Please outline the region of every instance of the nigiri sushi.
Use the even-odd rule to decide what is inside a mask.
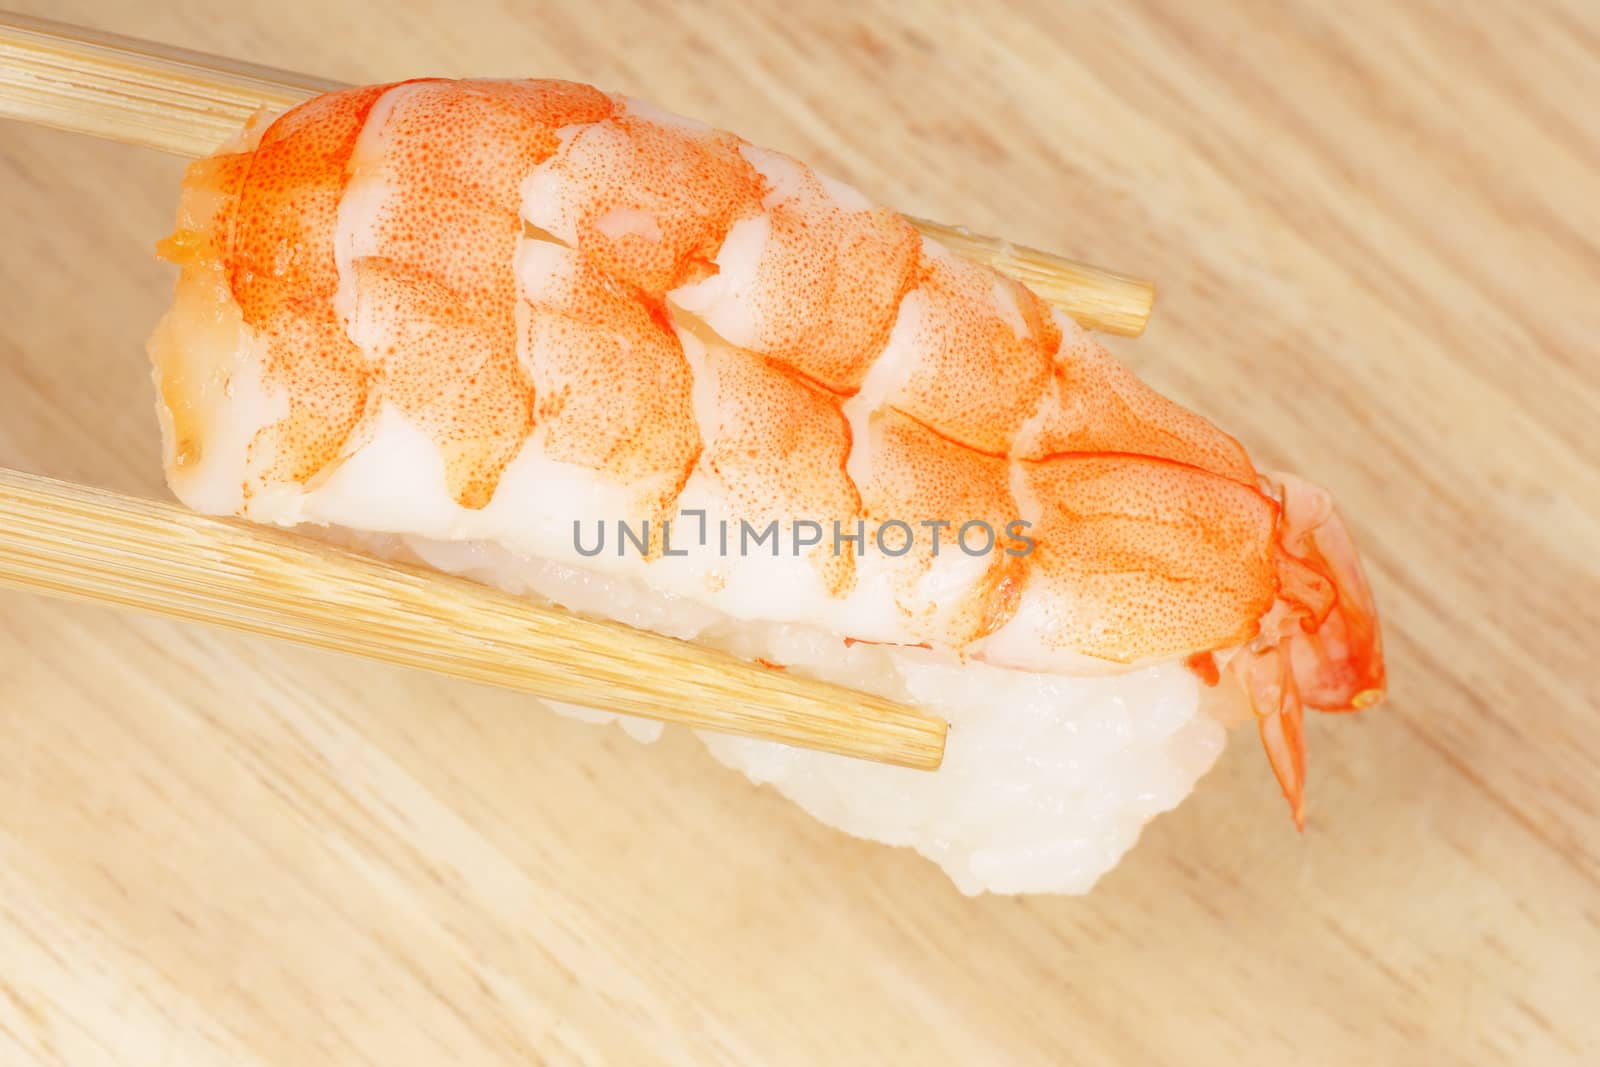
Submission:
[[[1324,491],[1293,476],[1258,472],[1237,440],[1141,383],[1078,324],[1015,281],[955,255],[858,191],[786,155],[630,98],[559,80],[420,80],[332,92],[255,121],[185,175],[175,230],[158,251],[181,268],[173,303],[150,340],[169,486],[188,507],[307,531],[921,706],[951,723],[944,767],[930,774],[743,739],[705,734],[710,752],[846,832],[919,850],[966,891],[1084,893],[1131,848],[1146,821],[1182,801],[1221,751],[1227,727],[1252,716],[1296,825],[1304,815],[1303,707],[1350,712],[1378,702],[1386,684],[1375,608],[1351,539]],[[627,730],[648,740],[660,726],[627,719]]]

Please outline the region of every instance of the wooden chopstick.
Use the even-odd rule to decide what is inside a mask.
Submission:
[[[893,702],[751,663],[709,648],[611,622],[585,619],[474,583],[337,549],[281,530],[200,515],[182,508],[0,468],[0,584],[52,595],[109,603],[485,682],[566,702],[920,769],[937,769],[942,759],[947,724]]]
[[[337,88],[337,84],[296,74],[6,13],[0,15],[0,116],[194,157],[207,155],[235,133],[258,110],[280,111],[315,93]],[[908,217],[911,223],[960,254],[1015,277],[1088,328],[1138,337],[1147,323],[1154,300],[1154,283],[950,226]]]

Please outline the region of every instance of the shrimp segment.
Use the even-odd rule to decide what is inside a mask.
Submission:
[[[174,232],[156,246],[159,255],[180,266],[182,279],[173,310],[149,345],[167,434],[171,443],[175,477],[189,481],[191,471],[202,461],[204,451],[225,435],[226,407],[213,399],[229,390],[228,367],[211,356],[214,350],[236,346],[238,310],[229,297],[224,243],[252,157],[253,143],[245,151],[219,155],[196,162],[189,169]],[[212,313],[212,305],[221,305],[222,316]]]
[[[1254,490],[1203,470],[1147,456],[1083,454],[1024,464],[1023,478],[1042,508],[1030,586],[1022,595],[1040,598],[1051,624],[1049,641],[1104,660],[1126,663],[1185,655],[1201,649],[1229,648],[1254,636],[1258,620],[1273,603],[1275,510],[1271,502]]]
[[[808,552],[828,593],[834,597],[846,597],[855,586],[855,555],[831,552],[831,521],[853,517],[861,507],[857,490],[844,472],[851,445],[849,430],[833,398],[779,362],[711,344],[703,355],[717,408],[710,424],[701,423],[707,444],[701,465],[726,495],[734,518],[759,522],[778,521],[783,527],[800,520],[816,522],[824,532],[823,540]]]
[[[1053,379],[1050,395],[1017,447],[1023,458],[1040,459],[1056,454],[1116,452],[1167,459],[1199,468],[1254,487],[1255,471],[1239,443],[1207,421],[1156,392],[1116,361],[1104,347],[1069,319],[1057,315],[1062,340],[1053,360]]]
[[[304,483],[340,459],[354,430],[368,410],[369,392],[364,356],[350,340],[332,302],[339,280],[334,257],[334,233],[338,206],[348,180],[347,164],[371,108],[386,87],[378,86],[331,93],[292,108],[266,129],[254,153],[234,211],[227,257],[229,286],[244,322],[267,339],[263,381],[287,395],[289,412],[282,420],[261,428],[250,445],[250,468],[245,472],[246,494],[265,485]]]
[[[1001,628],[1013,617],[1029,564],[1018,541],[1008,536],[1007,528],[1018,512],[1009,488],[1009,464],[951,442],[906,415],[890,409],[873,426],[874,475],[864,490],[864,513],[869,527],[893,521],[905,524],[908,530],[892,529],[887,551],[895,551],[908,540],[911,551],[884,561],[893,578],[895,599],[919,638],[961,648]]]
[[[669,506],[688,476],[701,447],[692,401],[692,375],[671,324],[639,302],[623,285],[586,263],[576,250],[540,241],[524,240],[517,255],[517,272],[522,286],[523,358],[532,376],[536,398],[536,444],[547,458],[581,467],[618,484],[641,488],[641,505],[651,518]]]
[[[1060,343],[1060,333],[1043,302],[1022,286],[928,242],[919,262],[919,284],[908,297],[902,313],[907,328],[896,334],[910,352],[906,376],[888,402],[966,448],[996,456],[1009,455],[1023,426],[1039,407],[1051,374],[1051,355]]]
[[[559,151],[530,177],[525,192],[525,215],[531,224],[578,248],[593,266],[656,301],[669,290],[714,273],[713,256],[736,219],[756,212],[764,188],[761,179],[738,152],[736,138],[625,100],[609,118],[568,129]]]
[[[500,316],[485,316],[458,296],[457,291],[390,258],[362,257],[351,266],[357,320],[376,324],[363,331],[380,343],[377,370],[370,376],[373,406],[392,405],[435,442],[442,454],[449,495],[463,508],[482,508],[492,499],[501,474],[526,437],[532,423],[532,384],[516,358],[514,323],[499,323]]]
[[[759,213],[747,215],[732,225],[715,258],[716,273],[670,294],[676,304],[697,315],[732,344],[777,360],[832,392],[846,396],[855,394],[886,344],[903,296],[913,285],[921,237],[899,214],[871,205],[854,189],[822,177],[798,160],[742,144],[740,154],[764,183]]]
[[[558,149],[557,129],[576,121],[590,121],[610,114],[610,100],[591,88],[567,83],[421,81],[402,85],[385,93],[356,147],[351,166],[356,175],[344,204],[343,231],[349,235],[347,260],[340,265],[353,290],[350,330],[370,362],[382,367],[374,386],[382,402],[395,405],[444,450],[448,491],[463,508],[484,508],[492,497],[502,473],[532,429],[533,383],[517,356],[515,252],[522,238],[521,187],[528,174]]]

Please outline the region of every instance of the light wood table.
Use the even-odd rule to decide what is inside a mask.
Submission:
[[[1387,625],[1394,695],[1379,712],[1310,722],[1312,819],[1296,837],[1252,736],[1237,736],[1219,767],[1087,898],[964,898],[925,860],[833,833],[719,765],[681,733],[653,746],[530,710],[517,696],[215,632],[9,593],[0,594],[0,1064],[165,1064],[1600,1063],[1600,45],[1600,8],[1591,3],[1026,3],[919,9],[892,3],[537,4],[251,0],[241,3],[25,3],[35,13],[358,82],[429,73],[544,74],[626,90],[804,156],[894,205],[1160,279],[1161,295],[1147,336],[1112,347],[1153,383],[1237,433],[1263,464],[1305,471],[1333,488],[1366,551]],[[166,301],[172,274],[149,254],[170,224],[180,160],[8,125],[0,129],[0,463],[151,496],[163,495],[143,339]]]

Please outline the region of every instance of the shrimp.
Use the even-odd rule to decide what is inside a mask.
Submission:
[[[1143,384],[1082,328],[1017,282],[956,256],[862,194],[790,157],[629,98],[562,81],[421,80],[329,93],[258,123],[187,174],[176,231],[160,252],[182,268],[175,303],[150,343],[161,398],[169,482],[191,507],[284,525],[323,524],[427,540],[492,545],[578,573],[608,575],[733,620],[811,629],[865,645],[893,646],[1012,672],[1094,678],[1182,663],[1207,685],[1236,687],[1254,710],[1262,743],[1298,827],[1306,810],[1302,709],[1356,711],[1380,700],[1386,683],[1375,607],[1349,534],[1324,491],[1290,475],[1259,473],[1237,440]],[[621,520],[649,531],[636,551],[582,551],[575,530]],[[705,551],[729,531],[771,533],[752,551]]]

